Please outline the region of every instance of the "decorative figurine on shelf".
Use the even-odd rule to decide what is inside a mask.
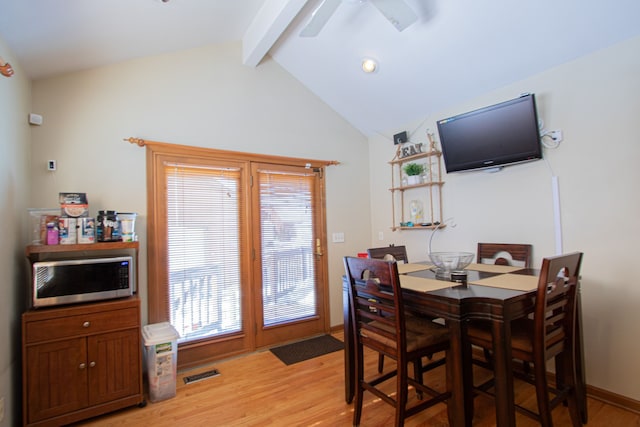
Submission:
[[[412,200],[410,203],[410,216],[411,220],[414,224],[419,223],[421,223],[423,219],[423,206],[421,201],[417,200]]]

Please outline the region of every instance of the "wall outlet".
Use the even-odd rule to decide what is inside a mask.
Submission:
[[[563,134],[562,130],[552,130],[554,131],[550,131],[549,134],[552,140],[557,143],[561,142],[563,139]]]
[[[383,239],[384,241],[384,234],[381,230],[378,234],[378,240],[382,241]]]
[[[48,160],[47,165],[47,170],[50,171],[56,171],[57,167],[57,163],[56,160]]]

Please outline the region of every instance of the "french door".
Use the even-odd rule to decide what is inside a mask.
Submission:
[[[262,347],[323,332],[326,328],[327,312],[324,271],[321,265],[324,261],[323,220],[321,205],[321,172],[310,168],[259,163],[253,163],[252,168],[253,185],[252,194],[254,223],[259,227],[259,232],[255,232],[253,246],[256,251],[253,270],[256,289],[260,284],[260,295],[255,314],[257,322],[256,345]]]
[[[328,288],[326,279],[323,168],[274,163],[242,158],[235,153],[178,146],[160,146],[156,153],[155,146],[148,146],[149,185],[148,276],[149,324],[168,320],[180,333],[178,362],[180,367],[194,366],[227,355],[236,354],[327,331],[329,327]]]

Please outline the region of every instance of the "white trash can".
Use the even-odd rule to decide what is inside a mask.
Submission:
[[[179,335],[175,328],[168,322],[161,322],[163,323],[152,324],[144,326],[142,332],[146,353],[146,363],[149,386],[149,398],[151,402],[155,402],[171,398],[176,395],[177,370],[177,340]]]

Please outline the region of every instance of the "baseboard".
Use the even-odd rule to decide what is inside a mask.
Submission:
[[[587,384],[586,389],[588,397],[598,400],[616,407],[640,414],[640,401],[636,400],[614,393]]]
[[[330,333],[332,334],[342,332],[344,331],[344,326],[342,325],[338,325],[336,326],[332,326],[330,329]]]

